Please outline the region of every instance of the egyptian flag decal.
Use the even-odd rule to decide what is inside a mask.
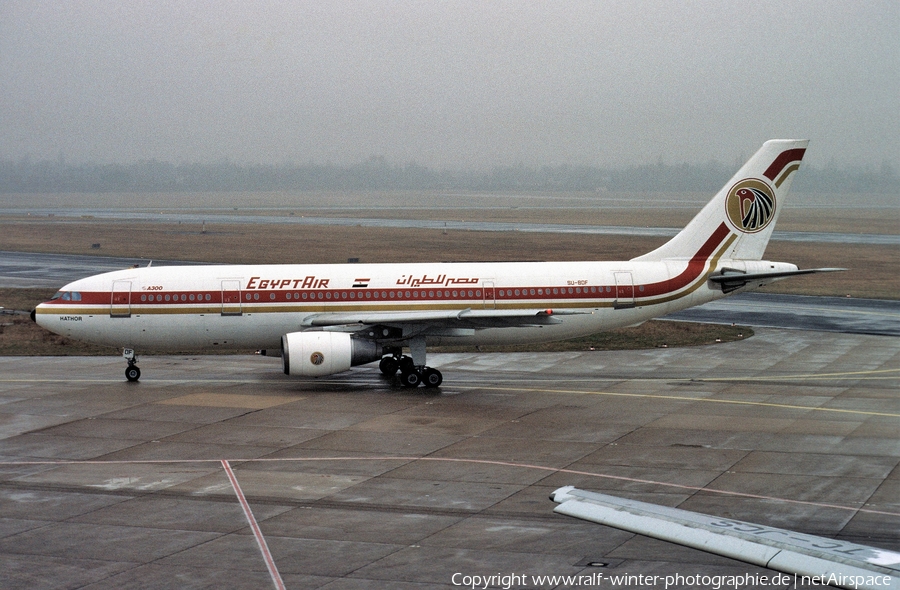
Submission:
[[[364,288],[368,287],[368,284],[370,280],[370,278],[356,278],[354,281],[353,288]]]

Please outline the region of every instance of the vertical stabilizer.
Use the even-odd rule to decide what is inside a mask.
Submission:
[[[791,184],[793,173],[798,169],[809,140],[771,140],[766,142],[683,230],[664,245],[649,253],[633,259],[639,261],[660,261],[668,259],[692,259],[704,250],[703,246],[714,234],[736,236],[721,257],[728,259],[761,260]]]

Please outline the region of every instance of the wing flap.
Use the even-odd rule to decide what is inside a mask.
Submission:
[[[591,310],[513,309],[507,310],[463,308],[451,310],[395,311],[373,312],[369,311],[353,312],[321,313],[306,317],[302,324],[305,327],[396,325],[411,324],[445,326],[476,325],[478,327],[503,327],[521,325],[545,325],[559,323],[561,320],[554,316],[581,314],[591,314]]]
[[[900,553],[830,538],[826,538],[778,528],[607,495],[566,486],[554,491],[549,497],[560,505],[553,508],[555,512],[717,554],[779,571],[824,579],[832,577],[840,581],[827,583],[846,588],[872,587],[861,581],[879,573],[885,575],[876,577],[885,588],[898,587],[897,575],[900,571]]]

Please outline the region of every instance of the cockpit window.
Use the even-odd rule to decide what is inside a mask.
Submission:
[[[73,292],[72,291],[71,296],[72,301],[81,301],[82,297],[80,292]]]
[[[60,298],[63,294],[63,292],[58,292],[52,296],[50,300],[56,300]]]
[[[63,301],[67,301],[71,300],[71,293],[67,292],[63,292],[61,297]]]

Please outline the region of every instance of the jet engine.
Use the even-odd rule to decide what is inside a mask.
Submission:
[[[337,332],[312,331],[288,333],[282,336],[282,363],[284,373],[288,375],[315,376],[325,376],[349,370],[353,366],[364,364],[378,360],[382,357],[382,349],[375,342],[354,338],[350,334]]]

